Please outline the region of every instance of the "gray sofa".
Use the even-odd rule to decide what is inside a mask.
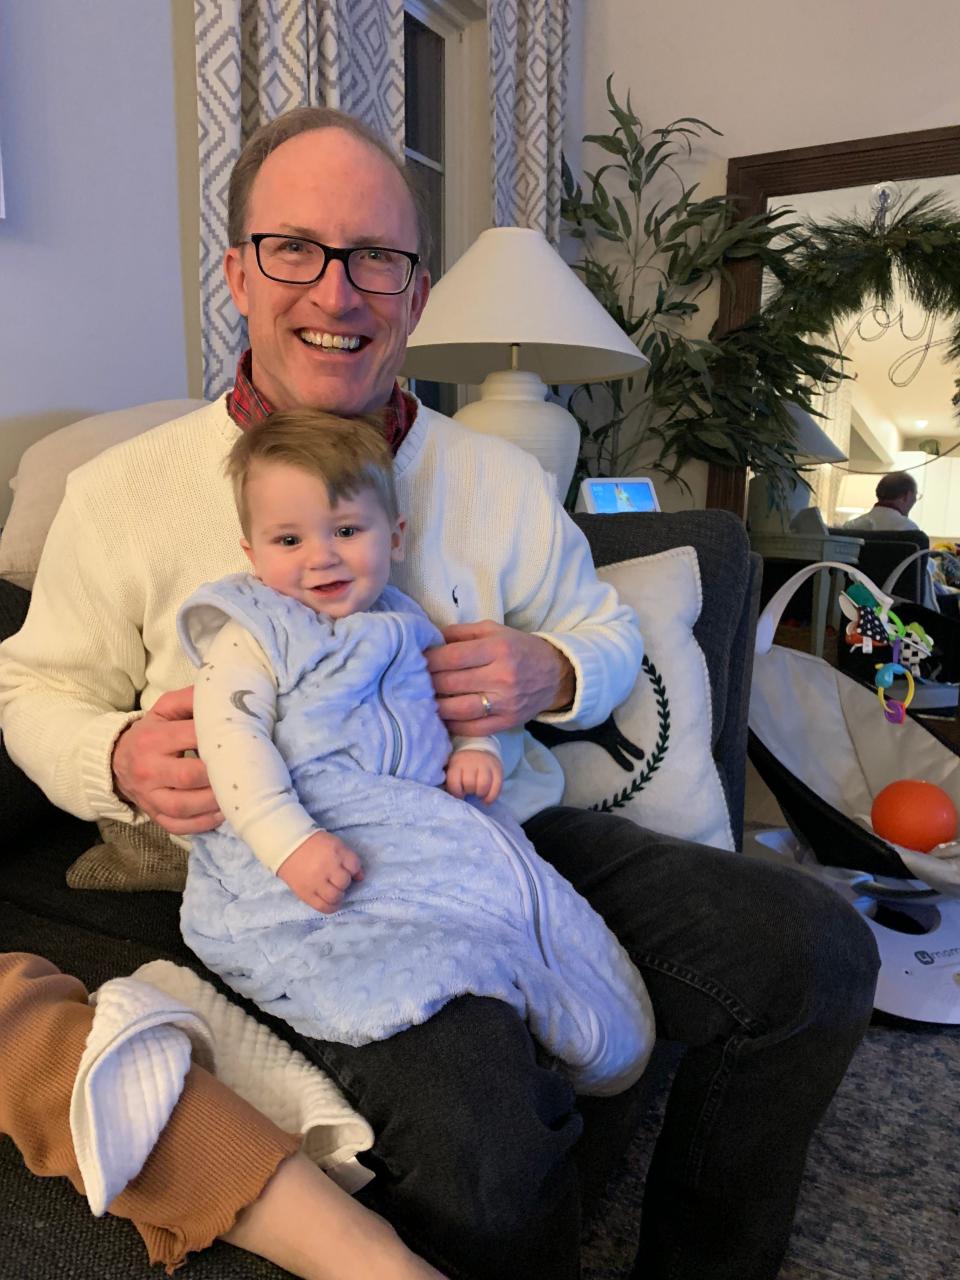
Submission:
[[[842,526],[830,528],[830,533],[858,537],[863,541],[856,566],[878,586],[882,586],[896,567],[916,551],[928,549],[930,545],[928,535],[920,530],[880,530],[850,529]],[[892,586],[891,594],[899,599],[919,603],[923,602],[928,556],[922,556],[907,566]]]
[[[93,987],[152,958],[163,957],[200,967],[180,941],[177,920],[179,895],[159,892],[132,894],[73,891],[65,883],[65,868],[96,839],[96,829],[56,810],[11,762],[0,744],[0,916],[2,949],[37,952]],[[712,692],[712,742],[738,845],[741,840],[750,670],[759,591],[759,560],[751,554],[743,525],[727,512],[576,517],[589,538],[598,566],[689,544],[697,551],[703,587],[703,608],[694,632],[707,658]],[[0,1231],[3,1241],[0,1275],[35,1280],[80,1280],[151,1275],[138,1236],[128,1224],[111,1218],[93,1220],[84,1201],[65,1183],[37,1179],[28,1173],[9,1139],[0,1139]],[[579,1152],[588,1207],[594,1206],[635,1128],[639,1110],[671,1055],[664,1047],[640,1084],[617,1099],[591,1100],[585,1108],[586,1128]],[[249,1280],[285,1275],[274,1266],[221,1244],[192,1260],[183,1274],[203,1280]],[[0,638],[19,629],[30,599],[26,591],[0,579]],[[604,1274],[619,1259],[584,1256],[584,1280]]]

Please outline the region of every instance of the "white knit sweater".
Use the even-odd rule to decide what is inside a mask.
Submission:
[[[0,646],[0,725],[9,754],[56,804],[84,819],[111,818],[132,822],[142,818],[114,794],[111,770],[112,747],[123,729],[163,693],[193,683],[195,672],[176,640],[175,615],[180,603],[203,582],[247,569],[236,510],[222,463],[239,430],[228,416],[224,399],[120,444],[72,473],[46,542],[24,629]],[[408,521],[405,559],[394,575],[395,584],[419,602],[437,626],[490,618],[542,636],[564,651],[575,669],[577,694],[571,710],[542,718],[574,728],[599,723],[627,696],[639,669],[643,649],[633,613],[595,575],[586,539],[557,505],[549,479],[533,457],[497,439],[477,434],[421,406],[395,461],[399,501]],[[504,799],[520,822],[561,797],[564,779],[554,757],[521,729],[504,736]]]

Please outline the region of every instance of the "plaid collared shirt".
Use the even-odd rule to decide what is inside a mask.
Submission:
[[[249,348],[239,360],[234,387],[227,397],[227,410],[233,421],[243,430],[260,422],[273,411],[271,405],[258,391],[252,382],[252,352]],[[382,411],[377,416],[381,419],[389,446],[394,456],[414,423],[419,403],[414,397],[402,391],[399,384],[395,383],[390,399]]]

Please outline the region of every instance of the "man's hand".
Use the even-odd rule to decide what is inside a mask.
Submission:
[[[443,630],[445,644],[428,650],[426,656],[438,701],[439,711],[451,735],[484,736],[520,726],[544,711],[570,706],[575,696],[575,674],[569,662],[560,650],[541,638],[488,620],[475,623],[451,625]]]
[[[451,794],[464,800],[468,795],[475,795],[489,805],[497,799],[502,788],[503,768],[500,759],[489,751],[462,749],[453,753],[446,767],[445,789]]]
[[[335,835],[325,832],[315,832],[284,860],[277,872],[278,877],[282,879],[304,903],[322,913],[331,914],[336,910],[350,884],[363,879],[364,875],[359,858],[346,844]]]
[[[193,717],[193,687],[188,687],[163,694],[146,714],[123,731],[114,745],[112,767],[116,792],[123,801],[141,810],[171,834],[186,835],[211,830],[224,821],[208,780],[206,767],[200,759],[184,756],[184,752],[197,749],[197,741]]]

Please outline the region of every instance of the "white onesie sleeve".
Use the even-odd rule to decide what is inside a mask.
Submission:
[[[477,750],[486,752],[493,755],[502,760],[502,749],[499,741],[495,736],[475,737],[460,735],[454,735],[451,739],[451,756],[458,751],[467,750]]]
[[[229,619],[210,644],[195,683],[194,708],[199,754],[206,765],[217,803],[238,836],[246,842],[263,864],[275,873],[287,857],[310,836],[320,829],[297,799],[287,768],[272,738],[277,716],[277,681],[263,648],[241,624]]]

